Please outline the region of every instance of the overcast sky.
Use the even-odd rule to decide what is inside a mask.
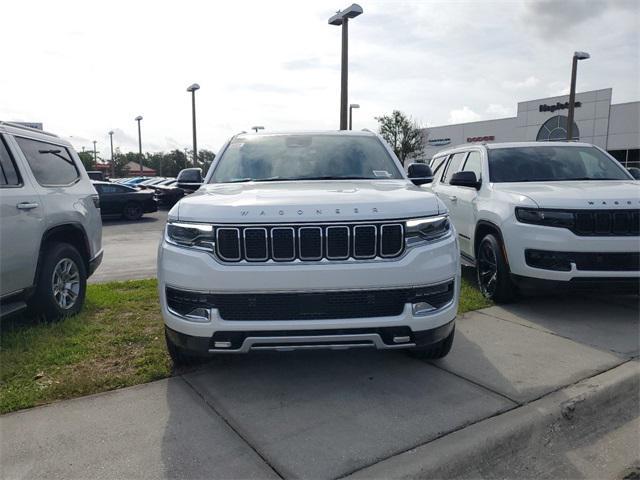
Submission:
[[[196,81],[202,86],[197,93],[199,147],[216,151],[230,135],[263,124],[267,130],[310,129],[337,129],[339,122],[340,28],[326,23],[331,14],[349,3],[317,1],[103,1],[30,0],[4,2],[1,11],[2,69],[0,73],[0,119],[43,122],[46,129],[70,138],[78,150],[95,139],[107,159],[108,130],[115,130],[114,143],[124,151],[137,150],[136,115],[142,115],[143,150],[154,151],[191,147],[191,102],[185,87]],[[613,103],[640,100],[640,1],[554,0],[519,2],[362,0],[364,14],[350,23],[350,102],[362,105],[354,114],[354,128],[377,128],[374,117],[399,108],[425,126],[515,116],[518,101],[568,93],[572,51],[590,51],[592,58],[579,64],[578,91],[613,87]]]

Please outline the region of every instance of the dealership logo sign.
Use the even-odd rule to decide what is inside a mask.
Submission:
[[[478,142],[482,142],[493,141],[495,140],[495,136],[491,135],[489,136],[488,136],[467,137],[467,142],[471,143]]]
[[[554,105],[549,105],[545,104],[539,105],[539,112],[554,112],[558,110],[567,109],[569,108],[569,102],[562,103],[558,102]],[[581,107],[581,102],[575,102],[575,106],[576,108]]]
[[[434,139],[428,139],[428,143],[431,145],[436,146],[448,145],[447,144],[451,143],[451,139],[449,138],[438,138]]]

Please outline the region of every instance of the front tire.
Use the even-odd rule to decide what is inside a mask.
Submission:
[[[501,243],[493,234],[487,234],[481,241],[478,247],[476,258],[477,265],[476,268],[478,285],[482,294],[488,299],[497,303],[508,303],[514,299],[516,291],[516,287],[512,282],[509,269]]]
[[[72,316],[80,312],[83,307],[86,293],[86,284],[87,276],[85,263],[77,249],[72,245],[65,243],[54,243],[46,248],[43,254],[41,267],[37,281],[35,293],[30,302],[31,310],[37,314],[44,315],[46,319],[51,321],[66,317]]]
[[[409,355],[415,358],[427,360],[431,360],[440,359],[446,357],[452,348],[455,332],[455,325],[450,334],[445,338],[434,344],[423,347],[415,347],[408,351]]]
[[[197,365],[203,361],[202,357],[195,356],[188,353],[182,348],[177,345],[170,339],[168,335],[165,330],[165,339],[168,352],[171,359],[173,363],[174,367],[185,367]]]

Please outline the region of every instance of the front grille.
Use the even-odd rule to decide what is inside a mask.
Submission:
[[[582,210],[574,212],[575,218],[574,233],[581,236],[636,236],[640,235],[640,210],[604,210],[586,211]]]
[[[280,262],[299,260],[305,261],[334,260],[385,258],[392,258],[401,255],[404,249],[404,228],[402,223],[376,223],[374,224],[351,224],[260,226],[216,227],[216,253],[221,260],[228,262],[246,261],[251,262],[263,262],[269,260]]]
[[[608,253],[586,252],[559,252],[535,250],[525,250],[526,263],[530,266],[547,270],[570,271],[572,263],[576,265],[576,269],[582,271],[640,271],[640,253],[636,252]]]
[[[217,308],[222,320],[247,321],[293,320],[339,319],[396,316],[402,313],[407,303],[427,302],[436,308],[440,308],[452,301],[454,294],[454,282],[450,281],[446,283],[432,286],[373,290],[358,290],[315,292],[270,293],[205,293],[185,291],[167,287],[166,296],[169,309],[184,315],[196,308]]]

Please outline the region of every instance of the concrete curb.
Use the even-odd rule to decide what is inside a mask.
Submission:
[[[483,477],[504,478],[554,476],[581,476],[569,459],[567,453],[582,447],[585,443],[594,444],[604,435],[639,419],[640,365],[637,361],[629,361],[617,367],[497,416],[487,419],[423,445],[352,473],[346,478],[478,478]],[[599,466],[604,469],[621,471],[640,456],[640,447],[632,438],[627,449],[628,440],[623,441],[627,455],[631,457],[628,465]],[[635,427],[628,429],[637,440],[639,430]],[[595,471],[594,476],[605,472]]]

